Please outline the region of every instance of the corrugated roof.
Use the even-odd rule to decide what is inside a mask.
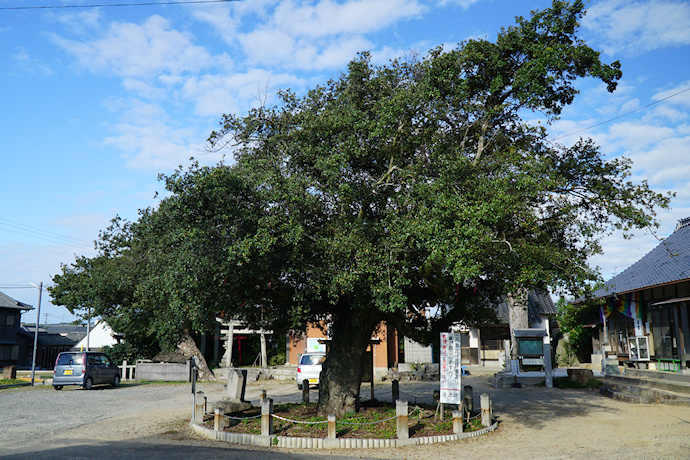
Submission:
[[[680,220],[674,232],[651,251],[631,266],[605,283],[605,287],[594,292],[594,297],[601,297],[618,293],[623,293],[684,280],[690,279],[690,217]]]
[[[15,300],[0,291],[0,308],[8,308],[24,310],[30,310],[34,308],[32,306]]]

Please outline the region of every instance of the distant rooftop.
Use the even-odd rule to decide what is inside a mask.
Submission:
[[[684,280],[690,279],[690,217],[679,220],[674,232],[646,255],[628,268],[605,283],[605,287],[594,292],[595,298],[620,293],[624,293]]]
[[[0,308],[7,308],[23,310],[32,310],[33,308],[32,306],[15,300],[0,291]]]

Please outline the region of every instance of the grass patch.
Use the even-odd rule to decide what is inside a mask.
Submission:
[[[0,379],[0,386],[15,385],[19,385],[26,384],[27,380],[23,379]],[[29,378],[28,382],[30,382]]]

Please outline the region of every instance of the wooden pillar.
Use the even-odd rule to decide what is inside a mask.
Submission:
[[[198,391],[196,394],[195,401],[194,420],[199,423],[203,422],[204,417],[205,413],[206,399],[202,391]]]
[[[260,333],[261,363],[261,367],[264,368],[268,367],[267,358],[267,347],[266,342],[265,331],[261,328]]]
[[[464,386],[464,405],[467,411],[467,412],[471,414],[474,410],[473,399],[473,387],[468,385]]]
[[[229,368],[232,367],[232,351],[234,335],[234,327],[231,319],[228,323],[228,331],[226,339],[225,367]]]
[[[327,418],[328,433],[327,437],[330,439],[335,439],[336,437],[336,416],[333,414],[329,414]]]
[[[309,404],[310,400],[309,387],[309,383],[308,379],[304,379],[302,383],[302,404]]]
[[[219,431],[223,430],[227,425],[228,427],[228,421],[221,413],[219,408],[215,408],[214,421],[214,429],[215,431]]]
[[[273,419],[272,415],[273,411],[273,402],[272,398],[265,398],[261,403],[261,435],[267,436],[273,434]]]
[[[397,418],[396,425],[397,439],[409,439],[408,409],[408,405],[407,401],[401,400],[396,400],[396,412]]]
[[[486,427],[491,426],[492,422],[492,404],[490,398],[488,394],[485,393],[480,396],[481,410],[481,421],[482,425]]]
[[[459,410],[455,410],[452,412],[453,426],[453,430],[454,434],[459,434],[463,432],[463,418],[462,416],[463,412],[462,407],[462,403],[459,407]]]

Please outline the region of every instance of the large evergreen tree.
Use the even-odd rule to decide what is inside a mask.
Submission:
[[[587,264],[588,257],[600,251],[598,238],[611,229],[629,230],[654,224],[654,207],[668,205],[668,200],[645,185],[626,182],[631,163],[624,159],[606,160],[595,144],[585,139],[570,148],[547,142],[545,129],[525,123],[524,117],[538,111],[550,122],[576,97],[575,80],[580,77],[597,77],[613,92],[621,75],[618,62],[608,65],[575,34],[584,9],[582,2],[554,1],[553,6],[500,32],[496,42],[472,40],[451,51],[433,50],[426,58],[395,61],[385,66],[374,66],[366,53],[358,56],[341,76],[300,96],[284,91],[277,105],[260,107],[241,117],[227,114],[209,140],[211,149],[231,148],[236,162],[211,168],[192,167],[164,178],[169,195],[156,210],[144,210],[139,220],[102,235],[102,257],[132,272],[130,299],[107,299],[107,315],[131,318],[136,311],[150,328],[175,343],[194,330],[203,330],[221,310],[277,332],[303,328],[310,321],[328,321],[331,341],[321,377],[319,412],[338,414],[356,409],[367,344],[377,326],[383,321],[424,342],[456,320],[479,321],[487,302],[534,287],[574,290],[598,275]],[[60,288],[70,269],[53,279]]]

